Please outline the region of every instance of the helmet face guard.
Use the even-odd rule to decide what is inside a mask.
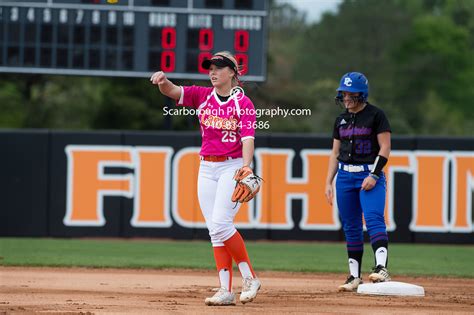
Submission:
[[[346,74],[341,78],[340,82],[335,99],[336,104],[344,107],[343,96],[342,92],[346,92],[359,93],[359,96],[353,98],[354,101],[363,103],[367,102],[368,97],[369,93],[369,87],[367,78],[361,73],[357,72],[351,72]]]
[[[343,99],[344,98],[342,92],[338,92],[338,93],[335,98],[335,104],[342,108],[345,108],[345,105]],[[364,98],[364,97],[360,92],[358,96],[352,96],[351,98],[354,103],[365,103],[367,100],[367,98]]]

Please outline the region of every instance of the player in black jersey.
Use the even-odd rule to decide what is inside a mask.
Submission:
[[[390,153],[391,141],[391,129],[384,112],[367,101],[369,89],[367,78],[361,73],[351,72],[344,75],[337,90],[336,103],[344,107],[345,111],[336,118],[333,133],[333,145],[326,182],[325,195],[331,205],[333,200],[333,180],[337,172],[336,187],[336,196],[339,213],[346,239],[350,274],[345,283],[339,287],[339,291],[354,291],[362,281],[361,276],[361,268],[363,252],[363,227],[362,214],[363,214],[375,257],[375,266],[368,278],[373,282],[389,281],[390,277],[387,270],[388,254],[388,240],[384,216],[386,188],[386,180],[382,169],[386,164]]]

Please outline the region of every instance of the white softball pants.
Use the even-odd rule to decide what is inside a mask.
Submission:
[[[233,178],[236,170],[242,167],[243,163],[242,157],[221,162],[215,162],[201,161],[198,178],[198,197],[201,210],[205,219],[213,247],[224,246],[224,242],[233,236],[236,231],[234,224],[234,218],[242,204],[230,201],[235,187],[235,182]]]

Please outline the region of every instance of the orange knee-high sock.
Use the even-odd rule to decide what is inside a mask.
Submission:
[[[223,286],[228,288],[230,292],[232,288],[232,257],[230,253],[228,251],[225,246],[221,246],[219,247],[213,247],[214,252],[214,256],[219,277],[221,283],[221,287]],[[227,270],[229,272],[228,283],[222,283],[226,277],[221,274],[221,272],[223,269]]]
[[[246,262],[247,263],[249,267],[253,277],[256,277],[248,256],[248,254],[245,246],[244,241],[239,232],[237,231],[232,237],[224,242],[224,244],[228,251],[232,256],[237,265],[242,262]]]

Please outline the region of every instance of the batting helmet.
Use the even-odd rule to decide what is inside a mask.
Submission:
[[[337,90],[338,94],[337,93],[336,99],[342,100],[343,97],[342,94],[343,91],[348,92],[360,92],[359,99],[360,102],[366,102],[368,98],[369,92],[369,87],[367,78],[362,73],[356,72],[350,72],[343,75],[340,81],[340,84]]]

